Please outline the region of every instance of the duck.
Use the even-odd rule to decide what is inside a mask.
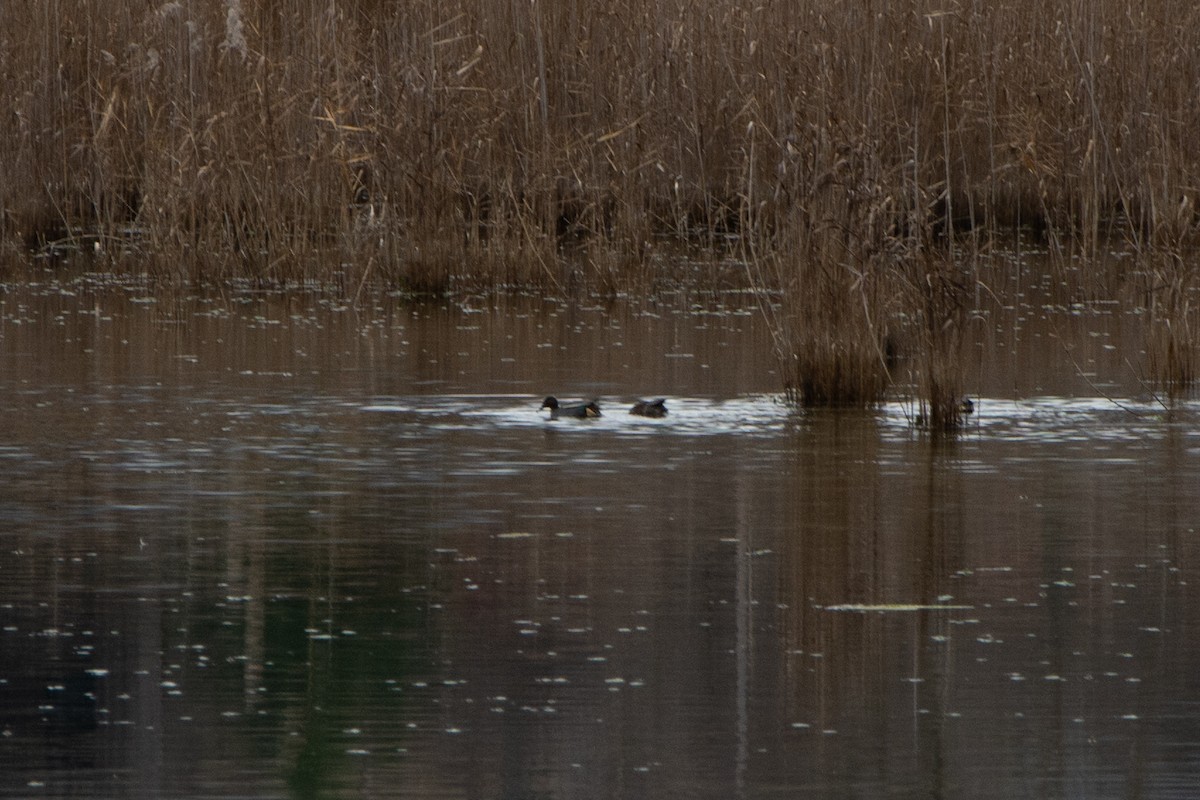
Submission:
[[[961,401],[959,407],[960,414],[969,415],[973,413],[975,409],[975,404],[970,397],[964,397]]]
[[[601,416],[601,411],[597,402],[593,400],[562,404],[553,396],[547,396],[538,410],[550,409],[550,419],[556,419],[560,417],[585,418],[595,418]]]
[[[664,417],[668,414],[668,410],[665,405],[665,398],[659,398],[652,400],[638,400],[629,411],[630,414],[640,416],[652,418],[660,418]]]

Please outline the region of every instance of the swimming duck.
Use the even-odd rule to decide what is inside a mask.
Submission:
[[[668,412],[666,407],[664,397],[652,400],[638,400],[628,412],[632,415],[654,418],[661,418],[666,416]]]
[[[964,415],[969,415],[973,413],[975,408],[975,405],[972,399],[968,397],[964,397],[960,402],[959,411]]]
[[[575,403],[562,404],[553,396],[547,396],[538,410],[550,409],[550,419],[558,419],[559,417],[592,418],[601,416],[600,406],[594,401],[582,401]]]

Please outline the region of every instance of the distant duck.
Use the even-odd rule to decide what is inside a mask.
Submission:
[[[538,410],[550,409],[550,419],[557,419],[561,417],[582,418],[593,418],[601,416],[600,406],[594,401],[582,401],[574,403],[562,404],[553,396],[547,396]]]
[[[964,397],[961,401],[959,407],[960,412],[964,415],[969,415],[973,413],[975,409],[975,405],[972,399],[968,397]]]
[[[631,415],[641,416],[651,418],[660,418],[665,417],[668,413],[664,397],[652,400],[638,400],[629,411]]]

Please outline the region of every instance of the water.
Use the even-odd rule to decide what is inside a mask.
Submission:
[[[1200,597],[1200,435],[1195,404],[1164,410],[1127,369],[1138,361],[1137,325],[1101,307],[1029,314],[1018,336],[991,318],[979,323],[980,358],[970,367],[978,411],[954,441],[915,432],[903,401],[868,412],[800,412],[779,401],[766,331],[739,303],[696,300],[592,306],[540,300],[415,307],[381,295],[356,306],[316,294],[149,297],[136,286],[48,280],[0,294],[0,796],[10,797],[832,798],[1191,797],[1200,775]],[[602,399],[602,419],[549,421],[536,408],[545,394]],[[636,397],[668,396],[669,418],[649,421],[624,413]]]

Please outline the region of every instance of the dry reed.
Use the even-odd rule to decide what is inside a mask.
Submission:
[[[1191,254],[1197,237],[1196,196],[1200,182],[1200,50],[1193,45],[1200,8],[1180,0],[1069,2],[746,3],[651,0],[647,3],[318,0],[133,3],[49,0],[0,5],[0,61],[7,87],[0,102],[0,238],[32,247],[86,240],[115,266],[185,281],[246,277],[264,281],[329,278],[353,287],[373,278],[427,292],[474,286],[644,286],[648,271],[672,268],[653,254],[667,241],[741,249],[759,286],[784,292],[777,339],[791,385],[806,402],[859,403],[877,399],[891,380],[885,343],[909,320],[909,340],[948,354],[954,347],[929,341],[926,314],[945,300],[942,262],[984,252],[1014,226],[1034,229],[1058,252],[1094,257],[1116,235],[1141,254]],[[1171,336],[1163,368],[1191,383],[1191,337]],[[1169,302],[1173,330],[1191,325],[1191,305]]]

